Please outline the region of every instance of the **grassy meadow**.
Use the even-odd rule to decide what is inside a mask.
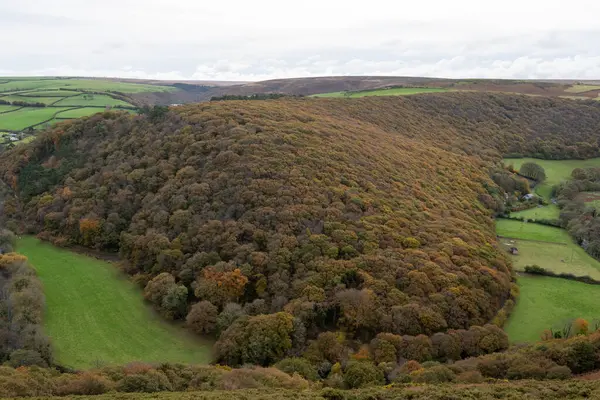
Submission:
[[[594,90],[600,90],[600,86],[596,85],[573,85],[565,90],[565,92],[574,93],[582,93]]]
[[[448,91],[447,89],[439,88],[388,88],[386,89],[381,89],[364,91],[346,92],[333,92],[313,95],[312,97],[318,97],[335,98],[344,97],[357,98],[369,96],[394,96],[409,95],[423,93],[435,93]]]
[[[47,107],[39,108],[26,106],[22,108],[11,105],[0,105],[0,131],[24,131],[31,127],[38,129],[61,120],[91,115],[103,111],[108,106],[135,109],[131,94],[149,92],[161,92],[176,91],[175,87],[119,82],[103,79],[40,78],[0,78],[0,100],[7,102],[43,103]]]
[[[511,212],[511,217],[519,218],[523,218],[534,221],[539,220],[554,220],[559,218],[560,210],[556,205],[552,204],[547,206],[541,207],[537,207],[530,209],[517,212]]]
[[[533,342],[539,340],[543,331],[547,329],[560,327],[565,322],[577,318],[583,318],[590,321],[600,318],[600,312],[595,301],[596,296],[600,296],[600,285],[590,285],[574,281],[549,277],[535,276],[519,276],[518,281],[521,290],[517,305],[504,328],[512,342]]]
[[[505,165],[512,165],[516,170],[520,169],[521,165],[527,162],[535,162],[544,168],[547,178],[545,182],[535,187],[535,192],[543,198],[550,199],[552,186],[570,178],[572,171],[577,168],[581,168],[600,167],[600,158],[597,158],[585,160],[544,160],[529,158],[520,158],[518,159],[504,159]]]
[[[505,219],[498,219],[496,222],[496,231],[498,236],[510,238],[546,242],[567,244],[572,243],[572,239],[566,231],[560,228],[531,223],[527,223],[515,220]]]
[[[77,368],[87,368],[105,364],[122,364],[134,361],[204,363],[209,361],[210,345],[198,339],[179,327],[169,324],[153,312],[149,305],[145,304],[140,289],[122,275],[115,266],[110,263],[54,247],[33,237],[24,237],[19,240],[17,250],[28,257],[43,283],[47,306],[44,324],[47,334],[51,337],[57,362],[62,365]]]
[[[32,126],[53,118],[59,112],[67,110],[68,107],[59,108],[51,107],[37,108],[29,107],[25,107],[12,112],[0,114],[0,131],[5,130],[11,131],[12,130],[16,131],[25,129]]]

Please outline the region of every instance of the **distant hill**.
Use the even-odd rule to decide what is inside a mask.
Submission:
[[[189,90],[183,90],[173,93],[140,93],[135,96],[139,101],[151,104],[166,104],[208,101],[212,97],[218,97],[226,95],[249,96],[256,94],[275,93],[304,96],[335,92],[349,92],[379,89],[394,87],[407,87],[440,88],[467,91],[517,93],[521,94],[582,99],[599,99],[600,89],[600,81],[556,80],[512,80],[490,79],[452,79],[412,77],[366,76],[335,76],[333,77],[322,77],[279,79],[256,82],[242,83],[232,82],[228,84],[221,82],[196,82],[192,81],[172,82],[151,81],[153,84],[174,85],[178,83],[184,83]],[[195,86],[210,87],[210,89],[200,93],[192,87]]]

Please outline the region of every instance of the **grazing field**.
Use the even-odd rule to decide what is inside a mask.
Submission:
[[[56,114],[69,108],[52,108],[23,108],[16,111],[0,114],[0,130],[22,130],[28,127],[50,119]]]
[[[6,102],[44,103],[46,109],[38,107],[26,107],[22,108],[11,105],[0,105],[0,131],[18,131],[30,128],[40,129],[52,124],[59,120],[76,118],[94,114],[101,111],[106,107],[126,107],[130,109],[135,109],[134,101],[130,95],[136,93],[176,91],[175,87],[127,83],[98,79],[40,78],[0,78],[0,99]],[[79,108],[68,113],[61,116],[62,110]],[[5,138],[4,145],[9,142]],[[116,94],[120,98],[113,98]]]
[[[46,79],[22,78],[18,80],[12,80],[5,83],[0,83],[0,93],[14,91],[38,89],[58,89],[62,88],[95,91],[115,91],[125,93],[162,92],[167,92],[176,90],[175,88],[167,86],[150,85],[142,84],[115,82],[107,80],[95,79],[73,79],[69,78],[55,79]]]
[[[575,85],[566,89],[565,92],[574,93],[582,93],[594,90],[600,90],[600,86],[596,85]]]
[[[531,240],[544,242],[568,244],[573,242],[570,236],[564,229],[532,223],[527,223],[519,221],[507,219],[498,219],[496,222],[496,231],[498,236],[517,239]]]
[[[517,255],[511,255],[514,269],[518,271],[524,271],[525,266],[536,265],[558,274],[563,273],[568,273],[578,276],[589,276],[600,281],[600,263],[592,257],[586,253],[584,249],[574,243],[566,244],[550,243],[513,239],[502,238],[500,241],[501,245],[508,250],[511,247],[517,247],[519,252]]]
[[[92,107],[84,108],[70,109],[60,113],[56,115],[56,120],[69,119],[74,119],[82,117],[87,116],[93,115],[100,112],[104,112],[104,109],[100,108]]]
[[[6,105],[0,105],[0,113],[3,113],[13,111],[19,108],[18,106]]]
[[[335,92],[313,95],[313,97],[330,97],[328,98],[345,97],[356,98],[370,96],[394,96],[409,95],[423,93],[435,93],[448,91],[448,89],[438,88],[390,88],[388,89],[381,89],[365,91],[349,92]]]
[[[543,330],[561,327],[563,323],[576,318],[583,318],[590,321],[600,318],[600,312],[596,299],[600,297],[600,286],[586,284],[570,280],[538,276],[519,276],[518,281],[521,290],[519,299],[505,327],[507,333],[511,342],[533,342],[539,340]]]
[[[85,95],[78,95],[80,96],[70,97],[66,98],[56,103],[57,106],[97,106],[101,107],[108,106],[114,107],[115,106],[130,106],[132,105],[121,100],[115,99],[109,96],[105,95]]]
[[[36,96],[34,97],[22,95],[9,95],[0,97],[0,101],[1,100],[12,102],[19,101],[29,103],[42,103],[48,105],[61,101],[62,97],[46,97]]]
[[[559,218],[560,210],[556,205],[552,204],[550,205],[541,207],[537,207],[530,209],[517,212],[511,212],[511,217],[522,218],[535,221],[538,220],[555,220]]]
[[[520,169],[521,165],[527,162],[535,162],[544,168],[547,178],[544,183],[535,187],[535,192],[539,195],[547,199],[550,198],[552,186],[570,178],[572,171],[577,168],[581,168],[600,167],[600,158],[584,160],[544,160],[529,158],[521,158],[519,159],[504,159],[505,165],[512,165],[516,170]]]
[[[144,303],[141,292],[134,284],[122,276],[115,266],[109,263],[54,247],[31,237],[24,237],[18,241],[18,251],[28,257],[43,283],[47,306],[44,324],[47,334],[51,337],[58,363],[62,365],[77,368],[88,368],[103,364],[122,364],[134,361],[204,363],[208,361],[210,347],[180,328],[169,324],[153,313],[149,306]]]

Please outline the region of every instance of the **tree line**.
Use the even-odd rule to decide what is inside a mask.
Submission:
[[[43,333],[42,320],[45,302],[42,286],[33,269],[28,265],[26,257],[13,252],[16,239],[13,233],[5,229],[0,229],[0,362],[15,367],[27,365],[36,365],[42,367],[52,366],[53,362],[52,353],[49,338]]]

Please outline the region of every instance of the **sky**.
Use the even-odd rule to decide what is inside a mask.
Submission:
[[[224,0],[216,1],[186,0],[104,0],[100,1],[70,0],[0,0],[0,76],[85,76],[187,80],[251,81],[297,77],[351,75],[418,76],[454,78],[600,79],[600,0],[453,0],[372,0],[366,1],[344,0],[252,0]]]

